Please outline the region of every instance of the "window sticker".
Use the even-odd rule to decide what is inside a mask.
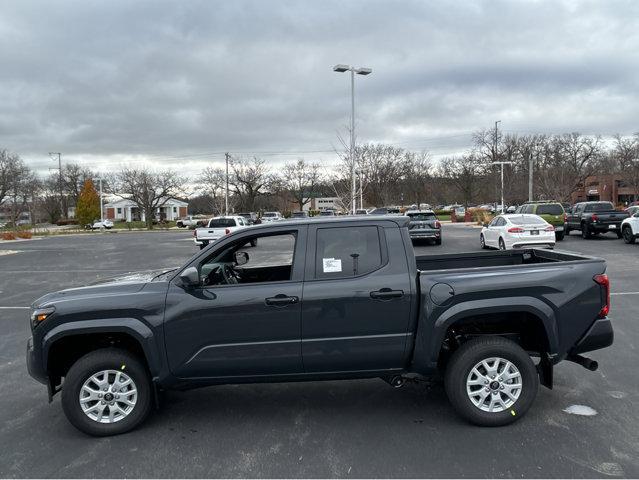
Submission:
[[[342,272],[342,264],[341,259],[337,258],[323,258],[323,272],[327,273]]]

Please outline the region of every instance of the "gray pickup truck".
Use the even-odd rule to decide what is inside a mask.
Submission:
[[[48,387],[49,399],[61,389],[63,409],[71,424],[91,435],[110,435],[125,432],[140,424],[157,401],[160,389],[185,389],[218,384],[361,378],[382,378],[394,387],[426,377],[442,377],[451,404],[462,417],[477,425],[492,426],[508,424],[523,416],[533,402],[540,383],[551,389],[554,364],[567,359],[594,371],[598,364],[580,354],[612,345],[613,333],[609,318],[609,284],[604,260],[555,251],[530,250],[415,256],[408,228],[409,218],[401,216],[355,216],[339,218],[293,220],[237,230],[216,241],[174,270],[133,275],[106,283],[47,294],[34,302],[31,317],[32,338],[27,343],[27,363],[30,374]]]

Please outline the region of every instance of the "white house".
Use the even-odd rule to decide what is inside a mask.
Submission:
[[[112,197],[109,202],[104,205],[105,218],[115,221],[120,220],[124,220],[128,222],[137,221],[146,221],[145,214],[133,201],[116,197]],[[161,207],[156,208],[155,217],[159,220],[164,220],[171,221],[188,215],[188,203],[174,198],[169,198]]]

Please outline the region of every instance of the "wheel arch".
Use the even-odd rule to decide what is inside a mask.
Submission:
[[[139,320],[131,318],[121,318],[71,322],[57,326],[47,333],[42,342],[43,360],[44,370],[53,378],[60,378],[64,375],[72,363],[85,354],[97,349],[112,346],[123,348],[138,356],[147,367],[152,377],[157,377],[162,369],[162,357],[152,331],[149,327]]]
[[[553,309],[548,305],[535,297],[508,297],[510,298],[487,299],[465,302],[450,307],[436,320],[431,346],[431,365],[437,365],[441,360],[442,352],[451,336],[458,330],[465,334],[492,334],[497,335],[509,333],[528,334],[533,334],[532,342],[537,343],[539,348],[545,350],[551,357],[557,354],[559,347],[559,334],[555,315]]]

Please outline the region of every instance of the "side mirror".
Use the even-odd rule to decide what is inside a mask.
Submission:
[[[488,227],[489,225],[489,223],[488,222],[484,222],[482,223],[483,227]]]
[[[234,260],[237,266],[241,266],[246,264],[249,260],[249,255],[247,252],[243,251],[238,251],[234,253]]]
[[[639,219],[639,211],[632,216],[637,217],[638,217]]]
[[[184,286],[191,287],[197,286],[200,284],[200,280],[199,273],[196,267],[189,267],[183,271],[179,276],[181,281]]]

